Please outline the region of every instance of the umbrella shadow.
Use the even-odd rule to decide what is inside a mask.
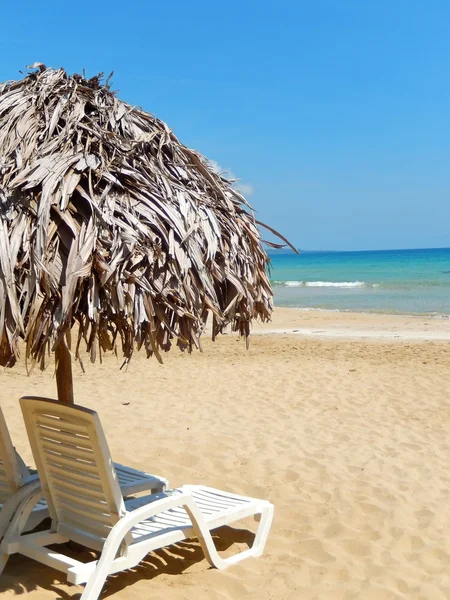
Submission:
[[[193,565],[206,559],[199,543],[193,539],[181,542],[150,553],[134,568],[109,576],[101,594],[101,598],[106,598],[123,590],[141,580],[149,581],[161,575],[181,575]],[[0,581],[0,592],[12,592],[16,595],[29,593],[37,589],[43,589],[52,593],[57,600],[74,600],[80,597],[80,586],[72,586],[68,589],[63,589],[67,586],[65,574],[49,567],[44,567],[39,563],[21,555],[11,555]],[[213,539],[218,552],[225,552],[234,544],[242,544],[249,547],[253,544],[255,534],[245,529],[237,529],[224,526],[213,531]],[[64,545],[64,552],[80,561],[86,562],[95,558],[95,554],[85,549],[78,551]],[[61,551],[62,547],[54,546],[55,550]]]

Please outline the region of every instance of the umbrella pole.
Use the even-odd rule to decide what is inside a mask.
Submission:
[[[70,331],[66,333],[66,344],[62,343],[59,344],[55,351],[56,365],[56,377],[58,400],[63,403],[72,404],[74,403],[73,392],[73,384],[71,358],[70,348],[71,344],[71,336]]]

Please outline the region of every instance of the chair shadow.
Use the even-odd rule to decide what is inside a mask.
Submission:
[[[141,580],[149,581],[161,575],[180,575],[194,564],[201,562],[205,557],[199,543],[193,538],[150,553],[135,567],[108,577],[101,595],[102,599],[119,592]],[[67,586],[65,574],[30,559],[22,555],[15,554],[11,556],[0,579],[0,592],[12,592],[17,595],[28,593],[37,589],[43,589],[51,592],[59,600],[77,600],[81,594],[79,586],[71,586],[70,590],[63,589]],[[215,545],[219,552],[225,552],[234,544],[242,544],[249,548],[253,543],[255,534],[245,529],[237,529],[224,526],[212,531]],[[83,562],[91,560],[97,556],[86,549],[76,550],[65,545],[63,552]],[[63,547],[59,546],[60,552]],[[242,551],[238,548],[236,552]]]

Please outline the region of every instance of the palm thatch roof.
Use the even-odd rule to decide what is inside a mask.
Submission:
[[[136,345],[160,358],[160,350],[168,350],[173,339],[183,349],[198,346],[208,312],[213,314],[213,337],[228,324],[247,337],[251,319],[269,320],[272,309],[272,292],[266,271],[268,261],[253,214],[242,195],[232,186],[232,182],[217,174],[203,156],[181,144],[165,123],[146,112],[120,101],[99,76],[89,79],[37,64],[21,81],[6,82],[0,86],[0,364],[13,365],[18,355],[18,339],[25,339],[27,359],[43,368],[49,351],[55,349],[74,324],[80,324],[75,354],[78,358],[81,339],[85,339],[92,362],[103,351],[113,349],[120,339],[125,360],[130,358]]]

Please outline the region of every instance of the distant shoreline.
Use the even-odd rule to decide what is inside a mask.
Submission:
[[[316,311],[320,313],[341,313],[351,315],[351,314],[364,315],[371,315],[393,317],[417,318],[430,319],[450,319],[450,313],[430,312],[426,313],[414,312],[409,313],[404,311],[400,312],[364,310],[333,308],[307,307],[286,306],[275,303],[274,305],[274,309],[282,309],[298,311],[312,312]]]
[[[363,312],[346,312],[334,310],[287,308],[276,306],[270,323],[254,323],[251,331],[252,335],[291,335],[310,338],[325,339],[404,341],[450,341],[450,318],[440,318],[435,316],[386,314]]]

